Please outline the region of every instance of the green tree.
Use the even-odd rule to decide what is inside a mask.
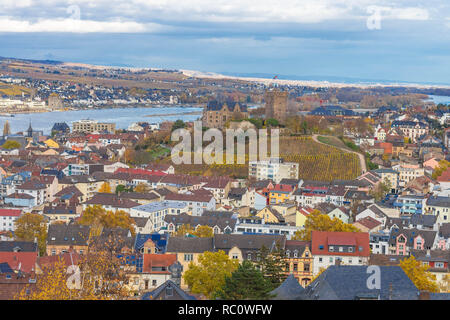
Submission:
[[[385,197],[391,190],[391,184],[390,182],[386,177],[385,180],[379,183],[377,187],[375,189],[370,192],[370,195],[374,197],[376,201],[380,201],[385,198]]]
[[[215,294],[219,299],[230,300],[246,300],[250,299],[255,300],[264,300],[269,298],[270,296],[269,292],[272,290],[272,286],[264,276],[261,271],[258,270],[252,262],[245,260],[239,266],[237,270],[233,272],[231,276],[226,278],[224,286],[218,290],[219,291]]]
[[[269,126],[273,127],[277,127],[279,126],[279,122],[278,120],[273,118],[270,118],[266,120],[266,125]]]
[[[438,284],[435,282],[436,278],[432,273],[428,272],[429,266],[423,265],[418,261],[411,255],[410,257],[400,260],[400,266],[405,273],[419,290],[434,292],[438,292],[439,290]]]
[[[285,260],[286,256],[284,251],[278,244],[273,248],[271,250],[264,246],[261,248],[258,254],[258,259],[256,263],[257,268],[260,270],[268,282],[271,291],[281,285],[283,281],[287,278],[285,271]]]
[[[25,213],[15,220],[15,239],[23,241],[32,241],[37,240],[40,256],[45,255],[46,250],[47,228],[46,223],[42,215],[29,213]]]
[[[230,259],[224,251],[220,250],[217,252],[211,252],[207,251],[198,257],[198,264],[190,263],[183,277],[192,293],[201,294],[205,295],[209,299],[214,299],[219,289],[223,287],[226,278],[231,276],[232,273],[238,268],[239,262],[235,259]]]
[[[13,149],[17,149],[21,147],[21,144],[18,142],[14,140],[7,140],[2,146],[3,149],[7,149],[9,150]]]
[[[177,120],[176,120],[173,125],[171,130],[172,132],[177,129],[184,128],[186,127],[186,125],[183,120],[179,120],[181,119]]]

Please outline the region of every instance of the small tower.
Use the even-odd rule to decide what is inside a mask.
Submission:
[[[30,121],[28,130],[27,131],[27,137],[31,138],[32,136],[33,138],[33,130],[31,125],[31,121]]]

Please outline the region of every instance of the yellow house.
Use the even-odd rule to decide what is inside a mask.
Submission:
[[[270,204],[278,204],[283,203],[289,200],[292,193],[294,191],[292,186],[288,185],[277,185],[272,189],[270,191],[269,196]]]
[[[305,241],[287,240],[285,246],[285,264],[286,262],[285,270],[286,274],[293,274],[300,284],[304,287],[308,286],[310,284],[313,277],[313,258],[310,249],[310,242]]]
[[[273,208],[269,206],[267,206],[259,211],[256,215],[258,217],[265,220],[263,221],[266,223],[279,223],[286,222],[284,218],[278,211]]]
[[[313,210],[314,209],[307,207],[303,207],[305,208],[298,208],[296,212],[296,226],[299,227],[304,227],[306,220],[309,215]]]
[[[183,290],[187,288],[183,275],[188,269],[191,262],[197,265],[198,261],[198,257],[202,254],[207,251],[214,251],[213,238],[181,237],[169,237],[167,245],[167,249],[166,253],[171,253],[177,255],[177,261],[181,264],[183,268],[181,282],[180,286]]]

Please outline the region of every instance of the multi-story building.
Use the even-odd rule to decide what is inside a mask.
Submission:
[[[265,115],[266,119],[274,118],[275,119],[282,123],[284,123],[286,119],[287,115],[287,104],[288,92],[284,91],[280,91],[276,89],[272,90],[267,90],[264,97],[265,101],[265,110],[266,114]]]
[[[375,169],[374,172],[380,176],[383,183],[388,182],[389,182],[391,188],[390,192],[395,193],[397,192],[398,186],[399,173],[396,171],[392,169],[388,168],[384,168],[380,169]]]
[[[143,218],[147,218],[151,220],[151,232],[157,232],[168,225],[165,220],[166,215],[170,214],[173,215],[178,215],[184,213],[188,213],[188,206],[187,204],[168,201],[162,201],[158,202],[149,203],[145,205],[138,206],[130,209],[130,215],[133,219],[133,217]]]
[[[114,133],[115,131],[115,123],[103,123],[93,120],[81,120],[79,121],[73,122],[73,132],[93,133],[96,132],[105,132]]]
[[[437,216],[437,223],[440,225],[444,223],[450,223],[450,197],[432,196],[426,200],[424,207],[424,214],[431,214]]]
[[[15,220],[20,217],[22,211],[17,209],[0,209],[0,231],[14,231],[15,229]]]
[[[313,267],[313,274],[315,275],[319,273],[321,269],[324,270],[337,263],[343,265],[367,265],[370,254],[370,244],[369,233],[353,232],[338,232],[316,231],[312,231],[311,238],[311,251],[314,258]]]
[[[258,180],[264,180],[268,179],[272,180],[276,183],[278,183],[283,179],[298,179],[299,169],[298,163],[288,162],[284,162],[284,159],[280,158],[270,158],[269,160],[253,161],[249,161],[249,178],[252,177]]]
[[[203,112],[202,121],[202,126],[210,128],[223,128],[225,124],[229,121],[233,119],[240,119],[247,118],[248,116],[247,106],[241,103],[229,101],[225,102],[220,102],[215,100],[209,102]]]
[[[424,168],[419,165],[405,164],[400,164],[398,165],[393,167],[394,170],[398,172],[398,187],[402,187],[406,186],[406,184],[415,179],[419,177],[424,175]]]
[[[286,240],[285,246],[286,264],[286,273],[293,274],[300,284],[305,288],[311,283],[313,276],[313,258],[310,249],[310,242],[304,241]]]
[[[404,136],[410,138],[413,143],[417,142],[418,139],[423,136],[428,134],[429,132],[429,126],[425,123],[417,121],[393,121],[391,126],[392,128],[400,130]]]
[[[424,196],[416,195],[402,195],[404,196],[399,196],[393,204],[394,206],[398,208],[401,214],[410,214],[408,215],[417,214],[422,214],[422,213],[426,198]]]

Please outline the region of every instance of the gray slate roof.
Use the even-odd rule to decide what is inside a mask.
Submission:
[[[186,253],[202,253],[206,251],[214,251],[213,238],[176,237],[169,237],[167,245],[167,252],[174,253],[179,253],[177,252]]]
[[[333,265],[327,269],[315,280],[306,288],[303,297],[307,300],[355,300],[368,298],[386,300],[417,300],[419,291],[409,278],[399,266],[380,266],[380,274],[381,278],[380,289],[369,289],[367,286],[367,279],[374,273],[367,273],[367,266],[337,266]]]
[[[270,292],[270,295],[273,295],[270,300],[301,300],[305,290],[299,283],[297,279],[295,278],[293,274],[290,274],[282,284],[277,288]]]

